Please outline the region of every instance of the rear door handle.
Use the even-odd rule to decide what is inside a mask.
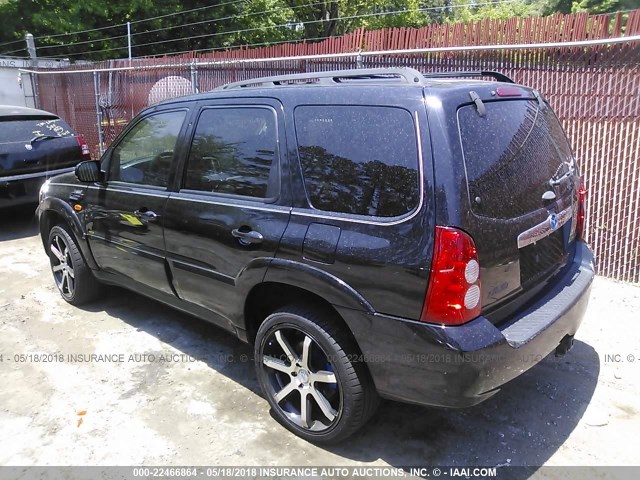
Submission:
[[[156,213],[150,210],[135,210],[134,213],[135,216],[141,218],[151,221],[156,220],[160,217]]]
[[[231,233],[236,238],[237,238],[242,245],[257,244],[263,242],[264,238],[262,234],[256,231],[242,231],[238,229],[233,229]]]

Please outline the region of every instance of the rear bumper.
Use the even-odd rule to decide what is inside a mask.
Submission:
[[[552,287],[525,309],[518,312],[509,321],[497,326],[482,316],[462,326],[446,327],[338,308],[354,333],[378,390],[383,397],[411,403],[449,407],[466,407],[479,403],[497,392],[501,386],[535,365],[556,348],[564,337],[576,333],[585,312],[594,275],[593,255],[586,244],[578,242],[574,260]]]
[[[38,202],[39,191],[41,186],[48,178],[73,171],[75,167],[68,167],[61,169],[6,176],[0,177],[0,208],[5,208]]]

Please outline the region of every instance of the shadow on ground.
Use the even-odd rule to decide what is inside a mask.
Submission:
[[[553,353],[534,367],[503,387],[501,392],[478,406],[463,410],[450,410],[425,408],[391,402],[386,402],[368,425],[345,444],[330,449],[333,453],[362,461],[371,461],[378,457],[395,466],[425,465],[444,466],[541,466],[563,445],[582,417],[591,400],[597,384],[600,368],[600,360],[595,350],[588,344],[576,340],[573,350],[564,358],[555,358]],[[527,478],[533,471],[520,471],[516,478]]]
[[[341,445],[321,448],[343,457],[357,461],[370,462],[380,459],[395,467],[420,466],[541,466],[564,444],[587,408],[597,384],[600,368],[600,359],[592,347],[577,340],[573,349],[565,358],[548,357],[539,364],[504,387],[500,393],[478,406],[464,410],[446,410],[385,402],[366,427]],[[115,288],[105,290],[105,299],[88,306],[88,310],[106,312],[176,348],[183,353],[206,361],[208,365],[244,387],[261,395],[254,372],[252,348],[214,326],[174,311],[141,296]],[[517,474],[515,469],[509,469],[516,478],[527,478],[536,469],[528,469]],[[219,362],[220,353],[233,356],[234,362]]]
[[[0,241],[6,241],[20,239],[32,236],[38,234],[38,229],[37,220],[35,214],[36,204],[24,206],[11,208],[0,209]]]

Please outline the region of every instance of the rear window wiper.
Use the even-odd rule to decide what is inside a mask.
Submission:
[[[486,108],[479,95],[474,91],[469,91],[469,95],[471,99],[475,104],[478,114],[482,117],[486,116]]]
[[[32,144],[35,142],[36,142],[43,140],[50,139],[63,138],[58,136],[52,135],[37,135],[32,138],[29,143]]]
[[[557,186],[565,181],[570,178],[574,176],[575,172],[576,172],[575,163],[562,162],[564,163],[560,164],[556,172],[552,178],[548,182],[551,187]],[[558,174],[558,170],[564,166],[567,166],[567,171],[556,178]]]

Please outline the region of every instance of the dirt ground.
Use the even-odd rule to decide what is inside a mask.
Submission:
[[[81,310],[65,303],[58,294],[30,210],[0,214],[0,465],[265,465],[290,466],[525,465],[639,465],[640,459],[636,442],[640,432],[640,353],[637,322],[640,318],[640,288],[597,277],[586,319],[577,335],[575,348],[563,359],[551,355],[480,406],[464,410],[440,410],[385,402],[369,425],[345,443],[334,447],[317,447],[292,435],[274,421],[256,383],[250,348],[224,332],[133,293],[106,287],[102,299]]]

